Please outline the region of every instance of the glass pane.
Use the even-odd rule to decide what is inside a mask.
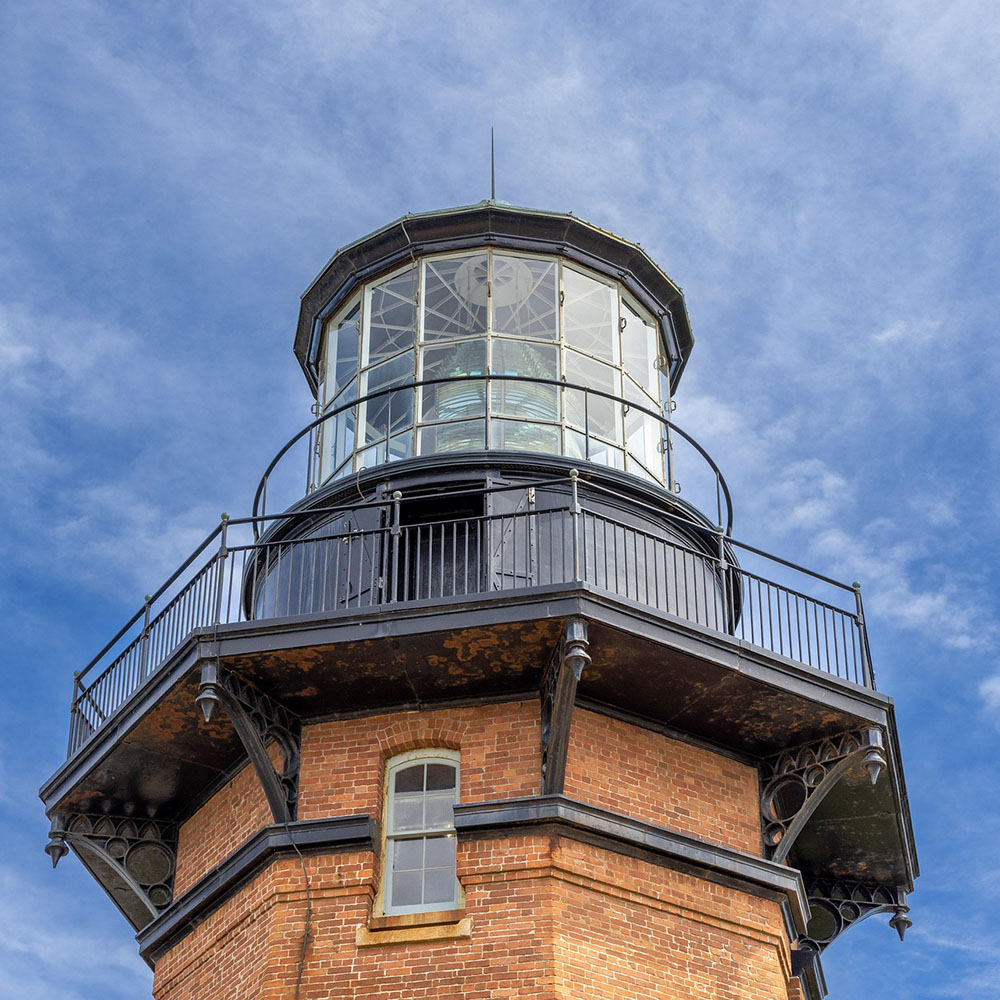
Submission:
[[[340,467],[354,451],[356,407],[351,407],[336,416],[329,419],[323,424],[323,447],[322,474],[324,478]]]
[[[486,384],[484,380],[471,379],[452,383],[443,383],[422,387],[422,419],[427,420],[457,419],[483,415],[485,410]],[[486,371],[486,344],[484,340],[462,341],[448,346],[422,349],[422,379],[450,378],[461,375],[483,375]]]
[[[493,255],[493,333],[509,334],[521,337],[554,341],[558,335],[558,295],[555,261],[549,261]]]
[[[375,286],[371,289],[368,354],[368,363],[373,363],[413,346],[416,333],[416,298],[418,275],[418,267],[414,267]]]
[[[424,838],[419,838],[412,840],[404,840],[394,841],[392,867],[394,872],[406,870],[417,870],[424,867]]]
[[[456,875],[452,868],[446,869],[432,869],[425,872],[424,882],[423,903],[428,904],[444,904],[451,903],[455,900],[456,892]]]
[[[476,420],[421,428],[420,437],[420,453],[424,454],[473,450],[481,451],[484,447],[485,421]]]
[[[328,325],[327,333],[326,380],[328,399],[335,397],[357,373],[360,342],[360,306],[355,306],[345,317]]]
[[[566,420],[593,436],[598,435],[617,442],[621,441],[622,434],[621,419],[621,405],[603,396],[574,390],[566,390]],[[566,351],[566,363],[567,379],[571,382],[620,396],[620,374],[616,369],[572,351]]]
[[[656,328],[627,303],[622,302],[622,319],[624,324],[622,330],[623,364],[625,371],[635,379],[641,387],[655,397],[657,393],[657,383],[659,374],[657,369],[658,339]]]
[[[430,837],[425,839],[424,866],[428,868],[447,868],[454,869],[456,862],[456,837],[452,836],[444,837]]]
[[[407,458],[411,456],[413,452],[413,431],[409,430],[389,439],[388,460],[392,461]]]
[[[393,805],[392,828],[393,832],[410,832],[424,829],[423,812],[424,799],[421,793],[411,793],[396,797]]]
[[[631,409],[626,416],[627,451],[648,470],[655,473],[659,467],[659,477],[662,479],[662,453],[660,449],[660,423],[637,410]],[[630,464],[629,471],[635,471]]]
[[[428,793],[425,798],[425,813],[424,817],[425,829],[439,829],[453,827],[453,820],[454,795],[451,790],[446,792]]]
[[[395,793],[419,791],[423,791],[424,773],[425,765],[421,763],[397,770],[395,774],[394,789]]]
[[[384,438],[390,431],[396,431],[413,424],[413,390],[406,389],[385,394],[370,400],[365,405],[365,442]],[[397,385],[404,385],[413,381],[413,354],[409,352],[369,370],[365,377],[367,383],[365,395]]]
[[[496,449],[518,450],[556,454],[560,454],[560,429],[558,425],[545,424],[523,421],[497,419],[492,422],[492,447]]]
[[[454,766],[448,764],[430,763],[427,767],[426,789],[432,790],[455,789],[455,776],[456,770]]]
[[[558,386],[539,383],[500,380],[492,383],[492,412],[524,417],[533,417],[545,420],[559,420]],[[558,361],[557,348],[511,340],[495,339],[492,345],[492,372],[499,374],[558,380]]]
[[[593,462],[621,470],[624,470],[624,452],[619,448],[614,448],[595,438],[591,438],[589,460]]]
[[[393,874],[392,879],[391,906],[396,907],[415,906],[421,904],[421,886],[423,873],[418,871]]]
[[[425,266],[425,285],[423,305],[425,342],[463,337],[479,334],[485,335],[487,318],[488,290],[488,262],[485,253],[445,260],[427,260]]]
[[[618,300],[617,291],[608,285],[568,268],[563,268],[564,306],[564,336],[567,345],[610,362],[617,363],[619,355]]]

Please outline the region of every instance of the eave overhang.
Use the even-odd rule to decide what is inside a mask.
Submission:
[[[640,247],[569,214],[520,208],[486,200],[476,205],[406,216],[339,250],[302,296],[294,350],[313,393],[317,392],[319,355],[323,322],[364,282],[417,256],[487,246],[558,255],[593,269],[621,282],[640,303],[657,317],[670,354],[671,385],[676,387],[695,341],[681,290]]]

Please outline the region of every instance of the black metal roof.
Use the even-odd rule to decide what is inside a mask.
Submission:
[[[558,254],[619,280],[659,320],[670,353],[671,383],[676,385],[692,349],[694,340],[681,290],[640,247],[572,215],[516,207],[494,201],[484,201],[475,205],[417,214],[409,214],[339,250],[303,294],[294,351],[314,392],[318,386],[318,361],[322,322],[363,282],[415,256],[490,245],[520,250]]]

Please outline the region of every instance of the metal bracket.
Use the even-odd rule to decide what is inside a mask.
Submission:
[[[874,786],[887,764],[881,730],[874,728],[850,732],[778,754],[761,762],[761,808],[765,854],[769,859],[780,863],[786,860],[799,834],[824,798],[848,770],[861,762]]]
[[[818,880],[808,885],[807,892],[811,910],[811,916],[806,933],[798,938],[797,949],[821,952],[850,926],[874,914],[888,912],[894,914],[888,924],[898,932],[901,942],[912,921],[908,915],[909,907],[906,903],[906,892],[901,888],[869,883],[859,883],[836,880]]]
[[[91,863],[94,873],[134,926],[141,928],[166,908],[172,900],[177,844],[177,826],[173,823],[127,816],[113,816],[100,813],[73,813],[54,816],[50,830],[50,839],[45,848],[54,868],[71,847]]]
[[[583,619],[573,618],[566,623],[562,639],[555,653],[543,671],[540,690],[541,706],[541,754],[542,794],[562,794],[564,786],[572,714],[577,686],[584,669],[590,662],[587,622]]]
[[[295,821],[300,757],[301,725],[298,717],[262,692],[243,681],[230,671],[221,670],[217,660],[207,660],[202,665],[200,689],[196,701],[208,723],[217,705],[221,704],[232,723],[255,769],[276,823]],[[282,754],[281,771],[276,770],[267,751],[267,745],[274,741]]]

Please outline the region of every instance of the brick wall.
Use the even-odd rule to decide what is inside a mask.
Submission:
[[[722,998],[795,1000],[798,982],[789,980],[788,945],[778,904],[539,828],[517,837],[467,839],[459,844],[459,873],[473,925],[471,937],[358,947],[356,930],[368,927],[378,888],[378,865],[373,851],[308,856],[312,916],[310,940],[299,1000],[355,996],[384,1000],[428,1000],[432,997],[495,998]],[[385,762],[395,754],[420,747],[444,747],[461,751],[461,800],[470,803],[539,793],[539,705],[532,701],[401,713],[307,725],[303,733],[299,810],[301,819],[381,812]],[[574,798],[734,848],[760,852],[755,769],[703,749],[591,712],[576,710],[571,735],[565,792]],[[275,861],[157,962],[154,990],[157,1000],[289,1000],[295,993],[307,906],[305,880],[297,858]],[[263,795],[249,766],[181,827],[177,886],[181,892],[270,819]]]
[[[758,855],[761,851],[757,770],[721,755],[615,719],[577,708],[573,714],[565,789],[567,796],[722,845]]]

